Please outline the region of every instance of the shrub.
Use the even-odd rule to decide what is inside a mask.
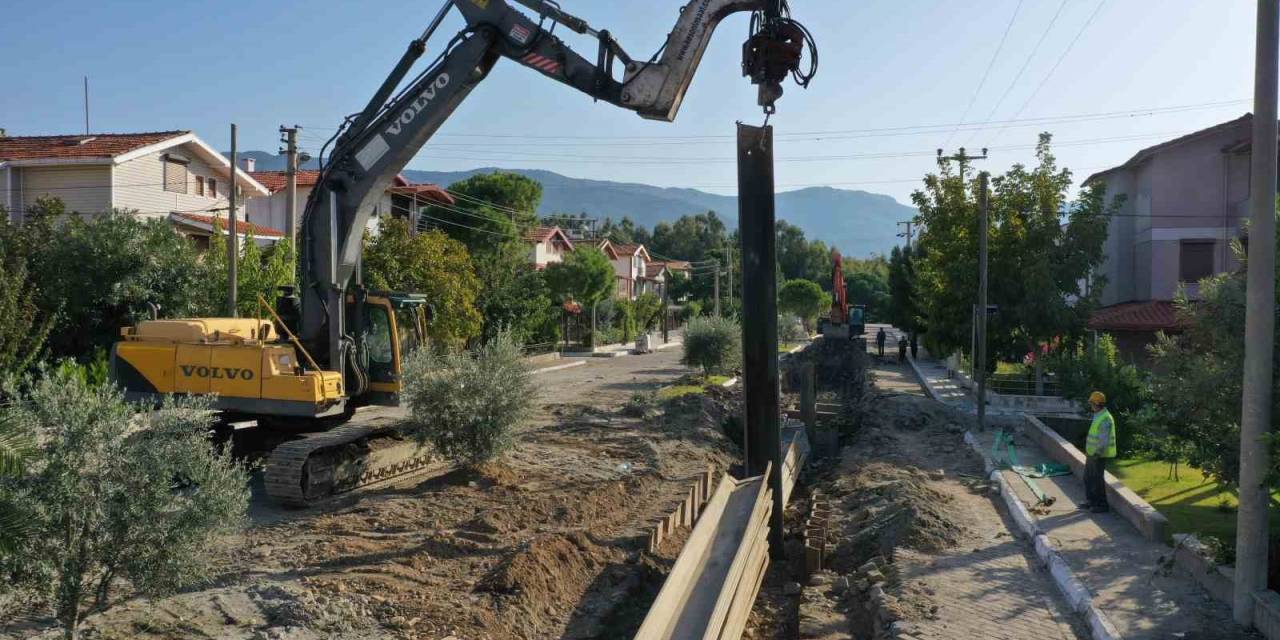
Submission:
[[[247,469],[232,459],[229,450],[217,452],[206,438],[214,419],[206,399],[169,400],[161,409],[136,412],[112,386],[90,387],[73,375],[53,373],[33,382],[26,391],[9,390],[16,401],[2,416],[34,436],[38,444],[23,474],[0,478],[0,503],[22,504],[26,531],[13,555],[0,560],[0,571],[28,601],[49,606],[71,638],[85,613],[104,607],[120,578],[149,596],[167,594],[210,575],[215,538],[235,530],[244,523],[249,497]]]
[[[706,375],[714,373],[726,372],[739,366],[741,359],[741,329],[735,321],[725,318],[706,317],[692,319],[684,333],[682,363],[691,367],[701,367]]]
[[[522,351],[509,334],[502,333],[495,339],[470,352],[460,351],[442,353],[421,349],[408,357],[404,372],[405,399],[410,413],[406,430],[421,443],[429,443],[446,458],[462,466],[475,467],[508,451],[514,444],[514,430],[529,414],[535,393],[531,375],[522,358]]]
[[[801,319],[793,314],[780,314],[778,318],[778,340],[785,342],[800,342],[808,340],[810,336],[805,330]]]
[[[1120,422],[1117,444],[1122,454],[1132,450],[1135,442],[1142,439],[1141,427],[1146,421],[1136,419],[1140,408],[1147,404],[1147,386],[1142,374],[1135,366],[1120,361],[1113,337],[1103,334],[1096,345],[1064,348],[1054,352],[1045,360],[1048,370],[1055,374],[1065,397],[1079,402],[1083,408],[1087,405],[1087,398],[1092,391],[1102,391],[1108,399],[1108,407]]]
[[[796,315],[803,321],[806,332],[810,328],[811,324],[825,306],[830,306],[830,299],[816,283],[807,280],[798,279],[786,281],[778,291],[778,307],[784,312]]]

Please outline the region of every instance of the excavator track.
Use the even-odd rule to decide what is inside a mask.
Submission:
[[[266,492],[274,499],[293,506],[308,506],[335,496],[416,472],[430,465],[434,459],[429,452],[411,441],[402,439],[394,427],[374,425],[343,425],[323,432],[308,434],[299,439],[284,443],[274,448],[268,458],[264,477]]]

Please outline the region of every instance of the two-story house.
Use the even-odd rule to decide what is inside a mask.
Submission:
[[[644,280],[647,276],[647,266],[651,258],[643,245],[613,243],[607,239],[600,241],[598,248],[603,251],[613,264],[617,281],[616,294],[617,298],[633,300],[644,291],[643,286]]]
[[[84,214],[100,213],[114,209],[132,210],[140,216],[170,219],[178,231],[206,244],[217,218],[227,219],[229,190],[234,187],[243,198],[267,195],[267,188],[243,171],[232,171],[229,160],[188,130],[143,133],[31,136],[0,136],[0,203],[14,221],[20,221],[25,211],[43,196],[60,197],[68,211]],[[273,241],[282,235],[278,229],[241,222],[237,231],[243,235],[251,231],[261,241]]]
[[[1101,308],[1091,316],[1089,327],[1113,334],[1122,352],[1138,363],[1146,360],[1145,348],[1159,331],[1172,332],[1180,330],[1171,300],[1182,287],[1193,300],[1198,296],[1198,280],[1240,267],[1230,248],[1231,240],[1242,237],[1248,213],[1252,116],[1248,115],[1143,149],[1122,165],[1091,175],[1085,182],[1104,184],[1108,201],[1123,194],[1124,204],[1109,220],[1101,272],[1107,279],[1100,294]]]
[[[562,261],[566,253],[574,251],[573,243],[565,232],[558,226],[550,227],[536,227],[527,232],[524,237],[526,243],[530,248],[529,260],[536,270],[543,270],[550,264]]]
[[[420,219],[421,210],[431,204],[453,205],[456,201],[446,190],[437,185],[426,183],[413,183],[398,174],[379,201],[369,223],[371,231],[376,231],[377,219],[386,215],[408,218],[412,229],[420,229],[424,220]],[[254,171],[252,166],[246,166],[255,180],[264,185],[268,192],[267,196],[250,199],[246,204],[248,220],[256,224],[278,229],[287,229],[287,174],[283,171]],[[319,170],[299,170],[296,176],[297,189],[295,208],[296,219],[300,221],[308,199],[319,178]]]

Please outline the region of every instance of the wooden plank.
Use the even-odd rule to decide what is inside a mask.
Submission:
[[[765,575],[768,562],[767,530],[764,534],[755,546],[754,554],[749,562],[749,569],[738,586],[738,594],[727,618],[726,624],[720,635],[718,640],[737,640],[741,638]]]
[[[769,519],[772,508],[772,495],[765,482],[761,482],[749,522],[722,583],[708,625],[700,637],[704,640],[717,640],[726,621],[739,583],[748,567],[750,557],[755,550],[752,545],[758,544],[760,536],[768,533]],[[767,478],[771,470],[771,464],[767,466],[763,477]]]
[[[726,474],[707,503],[702,517],[691,533],[642,624],[634,637],[638,640],[659,640],[671,637],[671,630],[678,614],[684,610],[692,583],[700,574],[714,538],[721,525],[720,520],[738,483]]]

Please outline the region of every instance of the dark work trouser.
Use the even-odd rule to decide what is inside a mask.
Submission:
[[[1108,506],[1104,476],[1106,459],[1095,456],[1087,456],[1084,481],[1087,502],[1092,505],[1103,507]]]

